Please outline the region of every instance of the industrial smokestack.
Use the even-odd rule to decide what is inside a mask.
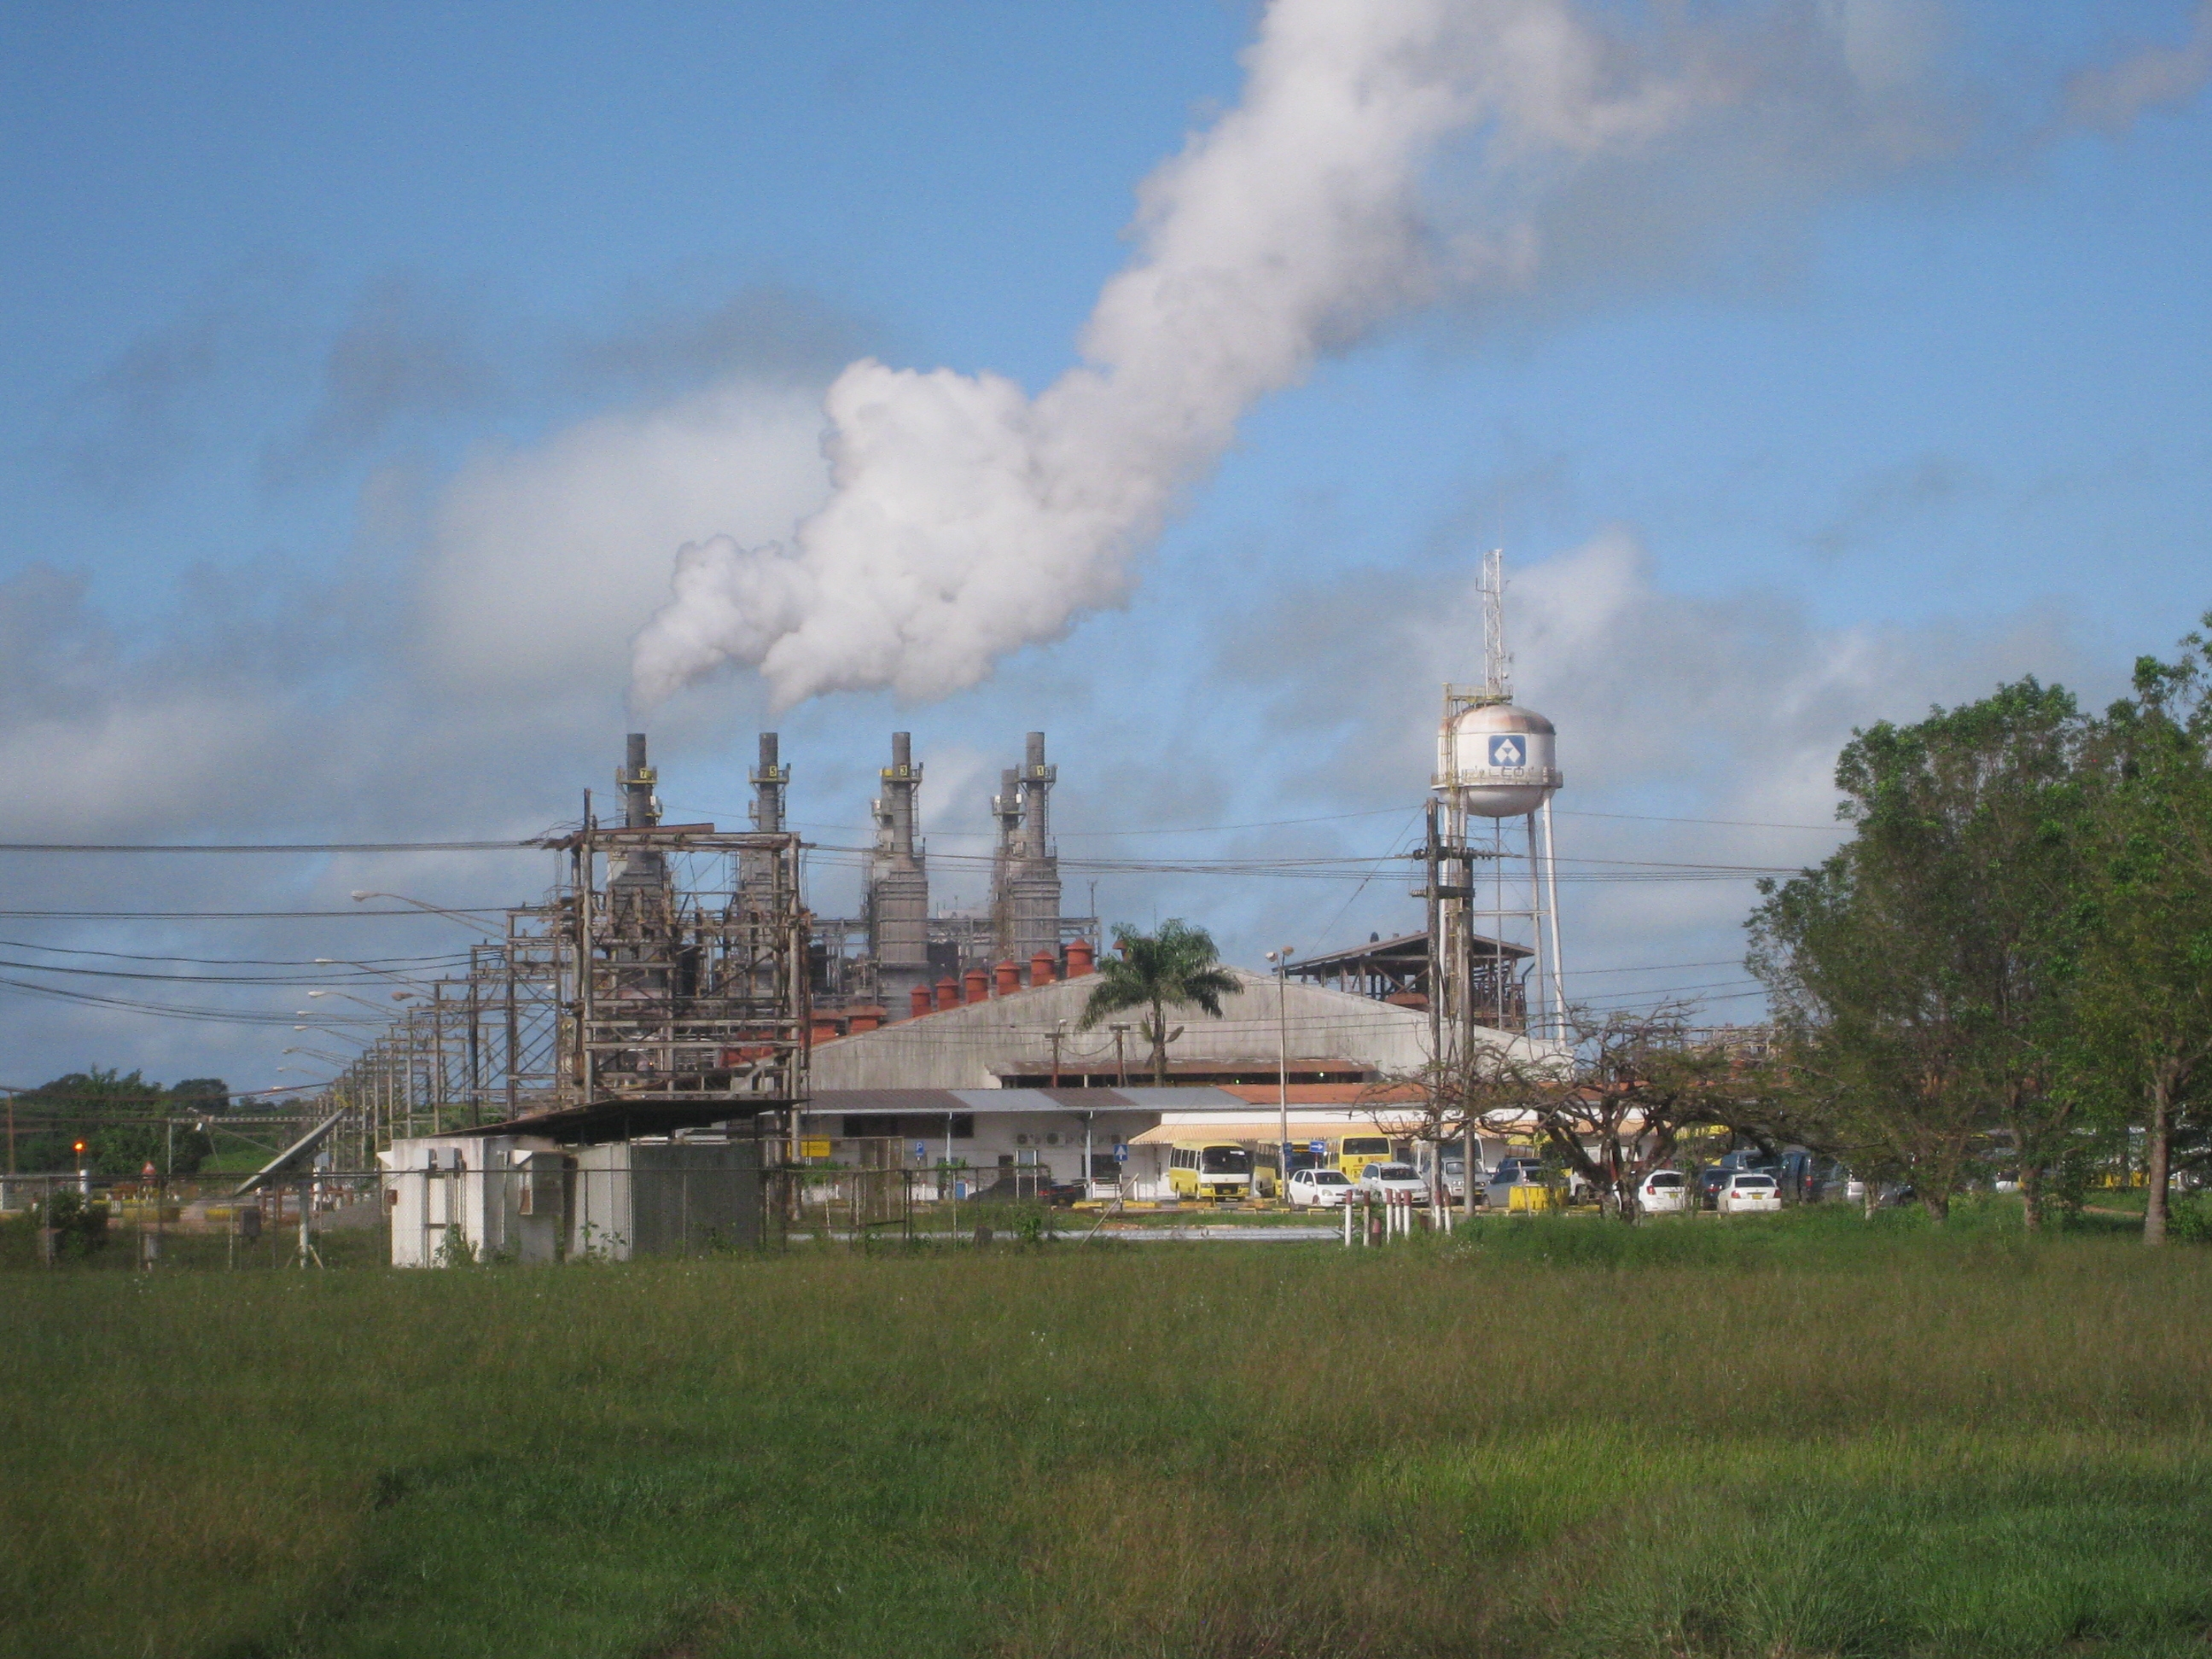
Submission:
[[[880,994],[896,1008],[900,996],[930,982],[928,948],[928,890],[925,863],[916,847],[917,796],[923,769],[913,762],[910,732],[893,733],[891,763],[880,773],[881,793],[877,805],[884,836],[872,863],[867,907],[871,951],[878,965]]]
[[[617,782],[625,799],[625,826],[635,829],[649,827],[659,821],[659,804],[653,794],[657,775],[647,763],[647,734],[634,732],[627,736],[625,766],[617,774]]]
[[[912,763],[910,732],[898,732],[892,733],[892,765],[884,772],[884,797],[890,810],[893,856],[911,861],[915,849],[916,788],[920,775]]]
[[[1045,733],[1033,731],[1026,735],[1025,758],[1023,769],[1025,852],[1030,860],[1041,860],[1046,855],[1048,834],[1048,793],[1056,780],[1056,769],[1045,763]]]
[[[1056,779],[1056,769],[1045,762],[1045,733],[1033,731],[1026,735],[1024,762],[1018,770],[1020,799],[1006,800],[1006,811],[1019,811],[1019,820],[1006,820],[1006,921],[999,945],[1004,954],[1018,962],[1031,958],[1040,951],[1056,954],[1060,945],[1061,890],[1056,860],[1050,845],[1048,796]]]
[[[759,763],[749,776],[756,793],[750,816],[757,830],[769,833],[780,832],[784,829],[785,793],[790,776],[789,768],[779,765],[779,734],[772,732],[759,733]]]

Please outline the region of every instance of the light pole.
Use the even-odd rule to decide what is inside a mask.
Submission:
[[[324,989],[316,989],[307,992],[307,998],[340,997],[380,1013],[391,1013],[374,1003],[349,993]],[[411,1002],[417,999],[410,993],[395,992],[391,994],[391,1000],[396,1003]]]
[[[381,898],[408,905],[429,914],[433,914],[477,929],[492,937],[501,937],[500,931],[477,917],[404,895],[368,890],[355,890],[349,895],[355,902]]]
[[[1287,1126],[1287,1031],[1286,1003],[1287,965],[1293,948],[1286,946],[1266,953],[1266,959],[1273,965],[1278,983],[1279,1045],[1279,1118],[1278,1201],[1287,1207],[1291,1153]]]

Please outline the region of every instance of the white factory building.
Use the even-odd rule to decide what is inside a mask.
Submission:
[[[1087,1030],[1079,1028],[1097,978],[1087,975],[985,995],[917,1018],[817,1043],[811,1058],[811,1088],[817,1097],[848,1090],[898,1088],[973,1089],[1147,1085],[1154,1081],[1136,1010],[1126,1011]],[[1426,1012],[1293,980],[1285,986],[1267,976],[1231,969],[1239,983],[1218,1020],[1194,1006],[1170,1010],[1170,1029],[1183,1028],[1170,1048],[1170,1083],[1274,1083],[1285,1037],[1292,1079],[1307,1083],[1365,1082],[1416,1072],[1425,1063],[1429,1040]],[[1129,1027],[1117,1039],[1112,1023]]]
[[[1232,969],[1239,985],[1217,1019],[1194,1007],[1170,1009],[1170,1087],[1156,1087],[1136,1009],[1083,1030],[1080,1021],[1097,978],[1084,976],[988,994],[971,981],[972,1000],[899,1023],[817,1043],[811,1056],[811,1098],[802,1110],[801,1135],[835,1162],[957,1163],[975,1170],[1035,1169],[1042,1180],[1066,1182],[1090,1179],[1120,1182],[1131,1197],[1157,1196],[1170,1143],[1192,1139],[1271,1143],[1279,1138],[1278,1092],[1286,1092],[1291,1139],[1334,1139],[1404,1116],[1419,1089],[1389,1083],[1419,1073],[1429,1055],[1429,1018],[1423,1009]],[[1499,1043],[1528,1045],[1528,1037],[1498,1032]]]

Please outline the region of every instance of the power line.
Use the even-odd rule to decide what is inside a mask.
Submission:
[[[180,956],[141,954],[0,939],[0,947],[26,949],[67,955],[99,957],[129,961],[182,963],[218,966],[270,966],[305,967],[325,966],[364,968],[403,963],[432,967],[458,965],[468,960],[465,952],[451,951],[382,958],[334,959],[331,958],[305,959],[216,958]]]
[[[536,841],[494,841],[411,842],[340,843],[163,844],[109,844],[0,842],[0,853],[63,854],[313,854],[368,853],[540,850],[543,843]]]
[[[93,921],[242,920],[402,917],[419,920],[429,914],[420,909],[392,908],[357,908],[341,909],[278,909],[230,911],[39,909],[0,909],[0,919],[25,920]],[[441,907],[439,914],[463,915],[503,915],[514,906],[469,907]]]
[[[1841,820],[1821,824],[1717,819],[1702,817],[1601,812],[1555,808],[1556,816],[1613,820],[1726,827],[1741,827],[1834,832],[1850,827]]]

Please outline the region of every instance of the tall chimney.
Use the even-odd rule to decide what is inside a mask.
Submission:
[[[989,802],[996,831],[991,879],[990,912],[994,951],[1002,955],[1014,950],[1015,907],[1012,883],[1020,867],[1022,808],[1018,767],[1002,769],[1000,792]]]
[[[775,834],[785,829],[785,799],[791,769],[780,763],[778,735],[774,732],[759,733],[759,764],[748,774],[755,793],[749,815],[757,831]],[[749,848],[741,849],[737,859],[740,908],[766,918],[796,902],[796,895],[779,891],[783,867],[779,854],[771,848]]]
[[[915,986],[931,983],[927,933],[928,894],[925,860],[915,840],[917,796],[923,769],[913,762],[910,733],[893,733],[891,764],[881,770],[878,811],[883,834],[872,866],[868,899],[870,946],[878,967],[879,993],[893,1008]]]
[[[617,781],[625,798],[625,826],[635,829],[649,827],[659,821],[659,804],[653,795],[657,775],[647,763],[647,734],[634,732],[627,736],[625,767],[617,774]]]
[[[786,791],[790,777],[789,767],[779,765],[779,735],[775,732],[761,732],[758,738],[759,763],[749,775],[756,793],[750,816],[757,830],[769,833],[781,832],[784,827]]]
[[[1039,951],[1058,955],[1060,933],[1061,887],[1056,855],[1050,842],[1048,795],[1056,781],[1056,769],[1045,762],[1045,733],[1035,731],[1026,735],[1024,758],[1019,771],[1021,823],[1012,839],[1007,884],[1009,921],[1002,952],[1018,961],[1033,957]]]

